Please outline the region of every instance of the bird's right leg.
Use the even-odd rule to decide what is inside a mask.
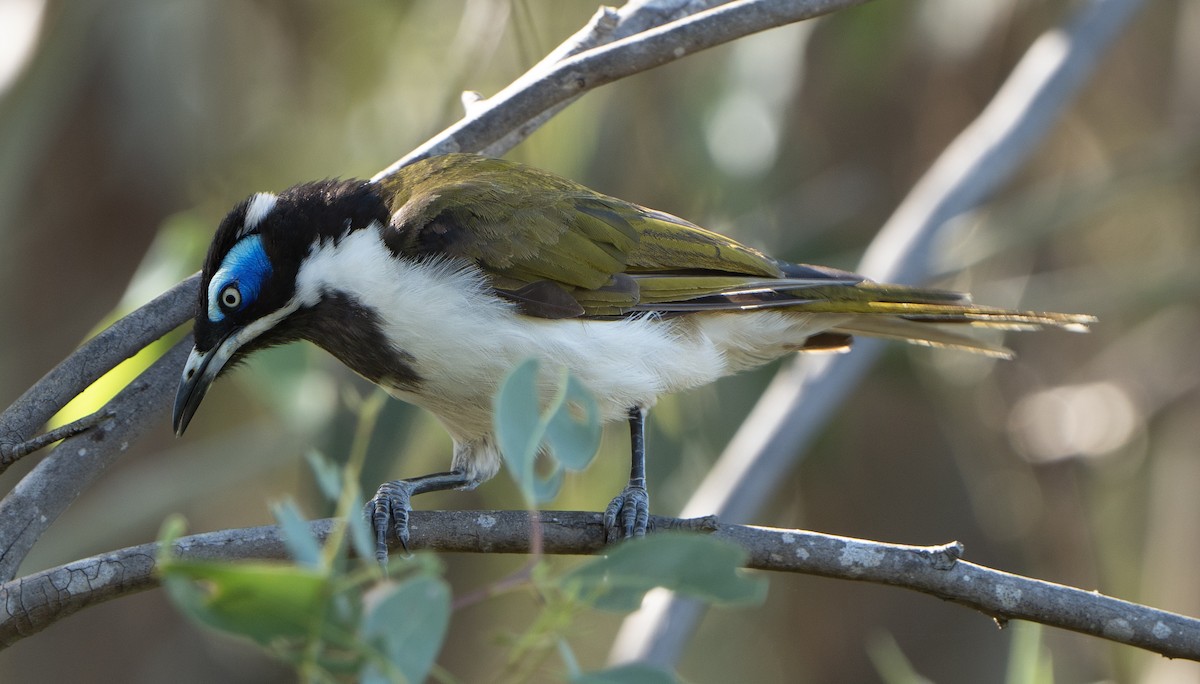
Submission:
[[[407,552],[409,539],[409,516],[411,512],[411,497],[422,493],[452,489],[469,488],[477,484],[477,480],[459,469],[452,471],[387,482],[380,486],[375,495],[365,506],[364,513],[375,535],[375,555],[380,565],[386,565],[388,557],[387,537],[390,526],[403,547]]]
[[[631,438],[631,471],[628,485],[611,501],[604,514],[604,523],[607,541],[612,542],[623,539],[645,536],[648,529],[649,501],[645,473],[645,409],[638,407],[629,408],[628,416]]]

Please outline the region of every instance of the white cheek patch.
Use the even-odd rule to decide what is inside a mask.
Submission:
[[[278,197],[274,193],[264,192],[253,195],[250,199],[247,206],[244,223],[238,234],[240,236],[245,236],[257,227],[275,207],[278,201]]]
[[[232,336],[227,344],[222,348],[226,357],[222,362],[227,362],[232,353],[249,343],[264,333],[272,329],[301,307],[299,302],[293,299],[283,307],[254,321]]]
[[[263,317],[251,323],[230,337],[222,344],[209,352],[212,356],[205,371],[205,380],[211,383],[238,350],[277,325],[285,318],[293,313],[300,307],[300,303],[293,299],[282,308]],[[199,364],[198,352],[193,351],[185,367],[185,374]]]

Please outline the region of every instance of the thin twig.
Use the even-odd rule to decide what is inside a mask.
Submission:
[[[59,441],[78,435],[91,429],[114,416],[113,412],[109,410],[100,410],[70,423],[48,431],[16,444],[0,442],[0,474],[19,459]]]

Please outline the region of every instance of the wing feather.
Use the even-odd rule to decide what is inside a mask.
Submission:
[[[859,275],[825,267],[780,262],[735,241],[674,216],[596,193],[572,181],[513,162],[466,154],[451,154],[419,161],[379,180],[394,216],[383,237],[394,253],[411,258],[435,257],[467,260],[481,268],[497,293],[518,304],[524,314],[547,318],[614,318],[650,312],[673,316],[699,312],[783,308],[799,312],[851,314],[850,322],[832,331],[833,337],[812,343],[820,348],[841,348],[852,333],[901,338],[928,344],[967,348],[1000,356],[1007,350],[946,329],[940,323],[997,328],[1026,328],[1050,325],[1078,329],[1095,319],[1087,316],[1013,311],[975,306],[965,294],[940,290],[876,284]]]
[[[687,274],[675,289],[687,296],[686,287],[698,288],[690,295],[703,296],[749,279],[778,278],[784,274],[776,261],[758,251],[673,216],[597,193],[563,178],[513,162],[470,155],[453,154],[422,160],[380,181],[390,199],[394,217],[384,239],[394,252],[417,257],[434,255],[468,260],[479,266],[502,294],[518,302],[529,314],[538,316],[537,293],[553,293],[554,301],[545,302],[553,311],[563,311],[560,295],[564,290],[576,298],[586,316],[630,312],[641,300],[641,282],[614,287],[617,278],[626,274]],[[526,288],[542,281],[553,283],[557,288]]]

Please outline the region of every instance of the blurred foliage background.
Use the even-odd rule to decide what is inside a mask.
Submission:
[[[972,290],[980,302],[1096,314],[1102,321],[1089,336],[1049,333],[1011,337],[1020,359],[1008,363],[897,345],[843,409],[758,523],[918,544],[963,541],[968,560],[1194,615],[1200,614],[1200,496],[1200,413],[1196,260],[1200,252],[1200,3],[1160,0],[1147,5],[1016,182],[954,227],[937,256],[946,271],[936,284]],[[222,213],[245,195],[316,178],[369,176],[459,116],[462,89],[494,93],[585,22],[597,4],[583,1],[419,0],[192,2],[185,0],[0,0],[0,400],[5,406],[99,326],[194,272]],[[1079,4],[1062,0],[883,0],[824,20],[783,28],[681,61],[586,95],[510,155],[615,195],[678,214],[786,258],[849,268],[918,176],[985,104],[1033,39]],[[185,440],[175,440],[166,421],[57,521],[22,568],[27,572],[151,538],[165,514],[181,511],[196,531],[269,523],[269,503],[291,493],[308,499],[308,514],[324,516],[301,454],[312,445],[336,457],[346,450],[355,417],[346,396],[371,390],[314,347],[295,345],[263,354],[213,390]],[[934,681],[1004,682],[1015,634],[973,612],[905,591],[808,577],[773,576],[766,607],[709,612],[679,668],[693,682],[880,681],[910,668]],[[289,682],[292,675],[249,646],[190,626],[154,591],[90,609],[0,653],[0,681]],[[657,514],[676,514],[753,403],[773,368],[664,401],[651,417],[649,478]],[[1040,650],[1057,681],[1198,682],[1200,668],[1068,633],[1044,630]],[[487,681],[538,607],[519,592],[456,613],[440,662],[463,682]],[[381,480],[444,469],[451,443],[431,417],[389,401],[364,478],[371,491]],[[601,510],[626,477],[626,436],[618,428],[589,472],[570,478],[555,507]],[[473,591],[520,565],[520,557],[447,556],[454,591]],[[510,480],[504,475],[474,492],[421,496],[418,508],[519,506]],[[601,665],[619,621],[603,614],[580,625],[573,641],[587,668]],[[6,490],[30,467],[26,462],[4,474]]]

